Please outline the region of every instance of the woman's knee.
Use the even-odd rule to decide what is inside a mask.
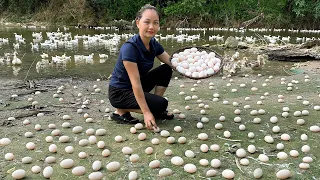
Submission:
[[[148,103],[150,109],[154,115],[159,115],[166,110],[168,105],[168,101],[164,98],[160,96],[157,96],[157,98],[153,98],[153,101],[152,101]]]
[[[172,68],[167,64],[163,64],[162,66],[164,73],[170,75],[171,77],[172,73]]]
[[[159,107],[160,113],[161,113],[167,109],[168,105],[168,100],[162,97],[161,96],[161,100],[159,101],[159,105],[160,109]]]

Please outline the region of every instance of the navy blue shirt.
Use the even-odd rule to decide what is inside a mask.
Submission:
[[[151,38],[149,45],[150,47],[150,51],[147,50],[142,41],[139,34],[137,34],[131,38],[125,43],[124,43],[120,49],[119,55],[111,77],[109,85],[117,88],[124,89],[131,89],[132,87],[128,74],[124,66],[123,62],[124,60],[132,62],[137,63],[139,73],[141,77],[147,74],[152,68],[154,64],[154,60],[156,56],[161,55],[164,51],[163,47],[154,39],[156,38]]]

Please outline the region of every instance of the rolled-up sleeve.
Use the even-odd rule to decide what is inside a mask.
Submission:
[[[122,55],[121,59],[122,61],[124,60],[132,62],[137,63],[137,53],[135,48],[132,44],[128,43],[127,43],[123,44],[123,45],[120,50],[121,55]]]

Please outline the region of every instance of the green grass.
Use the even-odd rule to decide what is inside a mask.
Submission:
[[[54,110],[54,114],[47,114],[43,117],[30,117],[31,124],[27,126],[22,125],[22,118],[15,127],[1,127],[1,137],[9,137],[13,142],[9,145],[1,148],[2,157],[5,153],[12,152],[15,156],[15,160],[11,161],[0,160],[0,166],[5,179],[11,179],[11,174],[5,173],[11,168],[27,170],[27,179],[43,179],[42,175],[31,173],[31,166],[38,165],[44,168],[47,164],[43,160],[48,156],[55,156],[57,162],[51,165],[54,169],[53,179],[86,179],[92,171],[91,164],[96,160],[100,160],[103,165],[101,171],[107,179],[128,179],[129,172],[133,170],[138,172],[140,179],[201,179],[205,177],[205,171],[210,169],[210,165],[206,167],[200,166],[199,159],[206,159],[210,161],[215,158],[221,159],[222,165],[218,170],[219,174],[211,179],[222,179],[221,172],[225,169],[232,169],[236,174],[235,179],[253,179],[253,170],[259,167],[263,170],[263,179],[276,179],[275,175],[278,170],[288,168],[292,174],[291,179],[316,179],[320,177],[318,142],[319,134],[310,132],[309,127],[313,125],[319,125],[319,111],[314,111],[313,106],[320,104],[319,90],[319,75],[310,75],[312,81],[304,82],[304,75],[286,76],[286,82],[293,80],[299,80],[292,91],[286,91],[287,86],[280,84],[280,77],[275,77],[268,82],[264,82],[267,76],[259,77],[255,75],[247,77],[231,77],[234,82],[230,82],[230,78],[223,79],[218,77],[203,80],[198,85],[195,92],[189,91],[198,81],[181,78],[177,80],[173,79],[168,90],[165,95],[169,100],[169,110],[178,109],[186,115],[186,119],[179,119],[159,121],[158,126],[169,131],[176,140],[175,144],[168,144],[160,134],[143,129],[134,134],[129,133],[130,125],[119,125],[107,119],[103,110],[107,107],[114,110],[108,103],[100,104],[100,100],[107,100],[107,81],[100,82],[92,81],[67,83],[62,95],[64,102],[60,102],[52,97],[53,91],[45,92],[40,95],[30,95],[19,97],[19,101],[11,101],[11,106],[0,109],[7,113],[7,117],[16,115],[25,111],[9,111],[10,108],[31,104],[25,100],[31,96],[43,106],[48,105],[48,109]],[[108,157],[101,157],[102,149],[98,149],[96,145],[92,145],[85,147],[79,147],[78,140],[88,138],[84,131],[88,128],[105,128],[108,133],[104,136],[98,136],[98,141],[102,140],[106,143],[106,147],[112,154]],[[45,137],[51,134],[51,130],[47,129],[49,123],[54,123],[61,132],[71,138],[71,143],[58,143],[58,137],[54,137],[54,142],[58,147],[58,152],[53,154],[48,151],[48,147],[51,143],[45,143]],[[247,166],[240,166],[243,174],[236,165],[233,145],[246,149],[251,143],[257,147],[257,152],[253,154],[247,153],[247,157],[251,163]],[[94,119],[95,123],[86,123],[82,113],[77,115],[76,111],[82,104],[72,106],[71,102],[77,102],[77,95],[80,91],[84,94],[81,102],[85,99],[90,99],[89,109],[84,110]],[[71,169],[62,169],[59,164],[61,160],[68,158],[75,160],[75,166],[86,166],[87,173],[80,178],[72,175]],[[197,173],[189,174],[184,171],[182,166],[171,165],[170,158],[178,155],[184,159],[184,164],[191,163],[197,165]],[[155,159],[161,160],[161,168],[167,167],[173,170],[174,174],[166,178],[162,178],[158,176],[159,169],[150,169],[148,163]],[[288,153],[293,149],[298,150],[300,154],[297,158],[289,157],[285,160],[276,159],[276,154],[281,151],[275,149],[276,144],[281,142],[285,145],[284,152]],[[71,128],[61,128],[63,114],[69,114],[73,119],[68,121],[73,127],[79,125],[85,129],[81,134],[73,134]],[[196,100],[185,101],[184,97],[188,95],[197,95],[204,104],[208,104],[210,108],[206,109],[207,115],[201,115]],[[124,155],[121,150],[125,145],[132,148],[135,154],[139,154],[140,158],[137,163],[130,163],[129,156]],[[116,172],[108,172],[104,166],[110,161],[117,161],[121,163],[121,169]],[[210,151],[206,153],[201,152],[199,148],[201,144],[211,145],[216,144],[220,145],[220,150],[216,152]],[[310,169],[302,170],[298,167],[304,156],[311,156],[314,160],[310,165]],[[210,121],[204,124],[204,129],[199,129],[195,126],[202,116],[209,117]],[[266,164],[262,164],[256,159],[260,153],[266,153],[270,159]],[[226,117],[221,130],[216,130],[214,127],[221,115]],[[242,140],[239,142],[229,141],[221,138],[225,130],[231,131],[231,140]],[[294,117],[292,112],[306,110],[310,112],[309,116]],[[37,146],[35,150],[27,150],[24,145],[30,141],[35,142]],[[21,157],[29,156],[33,158],[32,164],[21,164]],[[281,117],[283,106],[288,106],[291,114],[286,118]],[[249,111],[263,109],[267,112],[262,115],[251,116]],[[264,142],[264,135],[270,135],[276,140],[272,145]],[[196,158],[188,158],[183,155],[186,150],[191,150],[196,153]],[[287,142],[280,140],[281,133],[286,133],[291,136],[291,140]],[[205,141],[197,139],[199,133],[208,133],[209,139]],[[64,148],[69,145],[74,146],[75,150],[73,154],[65,153]],[[265,92],[269,93],[261,106],[256,103]],[[95,83],[102,89],[101,93],[91,94]],[[148,135],[146,140],[140,141],[137,137],[140,132],[144,132]],[[298,94],[311,103],[307,106],[302,104],[302,100],[296,100]],[[114,139],[116,135],[121,135],[126,141],[117,144]],[[307,153],[301,152],[301,147],[306,144],[311,147],[311,151]],[[79,159],[77,154],[82,151],[90,155],[85,159]],[[273,125],[269,120],[271,116],[277,116],[280,121]],[[212,102],[213,93],[220,93],[219,102]],[[186,137],[188,141],[184,144],[180,144],[176,141],[182,136]],[[148,155],[143,151],[150,146],[154,148],[153,154]],[[296,120],[300,118],[306,119],[306,123],[301,126],[296,124]],[[34,138],[25,138],[24,133],[28,131],[34,132]],[[276,125],[281,127],[280,133],[273,133],[271,128]],[[308,136],[308,141],[301,141],[299,136],[305,132]],[[174,152],[172,156],[165,156],[163,150],[170,149]],[[151,138],[157,138],[161,141],[159,145],[152,145]],[[44,130],[38,131],[34,130],[34,124],[41,124]],[[278,103],[278,94],[284,95],[285,103]],[[173,128],[178,125],[184,130],[180,133],[174,132]],[[258,117],[262,120],[260,124],[254,124],[252,121],[254,117]],[[242,123],[234,123],[233,118],[240,115]],[[246,127],[246,131],[239,131],[238,126],[243,123]],[[209,81],[216,85],[214,90],[209,90]],[[250,132],[254,132],[255,136],[252,140],[246,136]],[[235,109],[241,109],[241,115],[234,114]],[[59,108],[50,106],[51,104],[67,106]],[[239,107],[233,107],[232,102],[239,102]],[[182,90],[186,93],[183,97],[177,94]],[[257,87],[258,91],[252,92],[250,87]],[[223,99],[229,101],[228,105],[222,104]],[[184,110],[186,104],[190,106],[191,110]],[[251,109],[243,109],[244,105],[250,105]],[[249,102],[243,99],[248,96],[252,99]],[[242,88],[238,85],[245,83],[246,87]],[[263,88],[262,83],[266,83],[269,85]],[[235,93],[230,90],[234,88],[238,89]],[[74,85],[78,85],[78,89],[73,89]],[[134,114],[141,119],[144,116]],[[254,78],[257,83],[251,83]],[[225,86],[229,82],[232,86]],[[181,84],[186,86],[180,89]]]

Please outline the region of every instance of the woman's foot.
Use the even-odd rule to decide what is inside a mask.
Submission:
[[[117,113],[112,113],[112,115],[110,116],[112,120],[113,120],[120,124],[136,124],[140,122],[139,120],[131,116],[130,112],[128,112],[122,115],[116,114]]]
[[[174,114],[170,113],[167,112],[169,111],[164,111],[163,114],[162,112],[158,118],[163,119],[170,120],[174,118]]]

